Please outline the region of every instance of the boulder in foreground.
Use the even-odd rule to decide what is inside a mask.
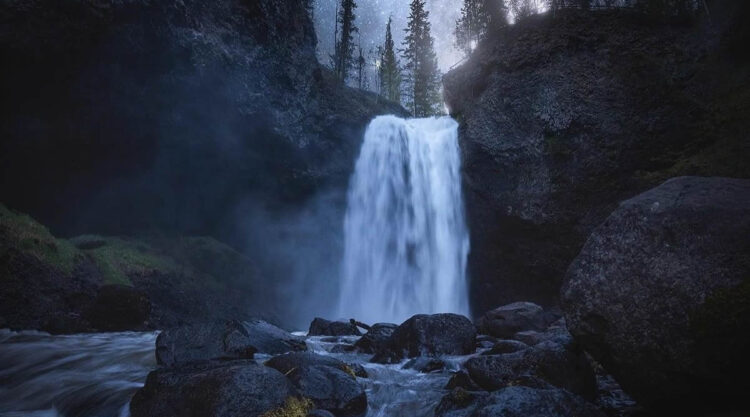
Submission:
[[[694,411],[703,407],[712,411],[737,406],[746,407],[746,391],[741,383],[750,372],[750,222],[750,181],[722,178],[683,177],[672,179],[657,187],[622,203],[592,235],[568,271],[562,297],[568,327],[573,335],[622,385],[641,404],[649,408],[674,410],[676,405]]]
[[[491,417],[495,416],[510,417],[604,417],[605,415],[592,404],[573,394],[564,390],[551,388],[543,389],[537,389],[521,386],[513,386],[491,393],[468,392],[460,388],[455,389],[444,397],[435,410],[435,417]]]
[[[290,351],[306,350],[304,341],[265,321],[255,319],[246,322],[234,321],[201,323],[169,329],[159,334],[156,343],[156,356],[158,365],[171,366],[182,363],[219,359],[248,359],[253,357],[254,353],[278,354]]]
[[[186,365],[175,368],[161,368],[150,373],[143,388],[136,393],[131,402],[130,409],[131,417],[176,417],[191,416],[236,417],[261,416],[267,413],[296,407],[308,410],[313,409],[308,401],[298,396],[294,387],[281,373],[273,369],[258,365],[251,361],[238,360],[226,362],[207,362]]]
[[[354,370],[344,363],[336,359],[307,352],[293,352],[271,358],[265,365],[275,369],[284,374],[305,398],[311,399],[316,408],[328,411],[337,416],[357,416],[363,414],[367,409],[367,399],[364,389],[357,383]]]
[[[465,316],[449,313],[428,315],[420,314],[412,317],[397,327],[391,336],[388,346],[374,357],[373,361],[383,363],[396,362],[405,357],[452,355],[466,355],[474,352],[476,347],[476,328]]]

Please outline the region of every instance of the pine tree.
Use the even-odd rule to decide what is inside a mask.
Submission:
[[[385,42],[381,50],[382,51],[379,58],[379,68],[378,68],[381,90],[381,95],[392,101],[400,102],[401,88],[401,74],[398,61],[395,50],[395,45],[392,36],[391,27],[392,19],[389,18],[386,28]]]
[[[354,49],[353,34],[359,30],[354,24],[355,18],[354,10],[357,6],[354,0],[341,0],[340,7],[338,8],[337,25],[336,33],[340,35],[336,40],[334,59],[334,70],[338,78],[345,83],[350,71],[354,65]]]
[[[461,10],[461,16],[456,22],[456,27],[454,33],[456,38],[455,43],[457,48],[464,51],[468,55],[477,44],[487,31],[490,19],[490,15],[488,11],[484,0],[464,0],[464,4]]]
[[[358,87],[359,89],[363,89],[364,82],[366,76],[364,72],[365,70],[365,63],[366,63],[361,46],[358,47],[359,55],[357,59]]]
[[[440,74],[438,70],[434,44],[430,31],[429,14],[425,9],[425,0],[412,0],[406,31],[407,34],[403,43],[404,47],[402,52],[405,63],[405,81],[407,85],[406,94],[406,103],[416,117],[425,117],[441,113],[440,80]]]

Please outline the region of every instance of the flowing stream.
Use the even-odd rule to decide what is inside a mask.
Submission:
[[[13,332],[0,329],[0,417],[127,417],[129,402],[132,396],[143,384],[149,371],[155,367],[154,353],[156,333],[112,333],[54,336],[39,332]],[[354,343],[359,337],[354,336],[332,341],[330,337],[306,337],[309,350],[319,354],[332,356],[345,362],[361,364],[370,377],[357,379],[365,388],[368,398],[368,417],[425,417],[433,415],[434,408],[446,391],[444,387],[450,376],[449,370],[455,370],[466,357],[445,357],[448,368],[440,372],[425,374],[409,369],[402,369],[403,364],[385,365],[368,363],[371,355],[348,353],[335,353],[337,345]],[[257,360],[260,364],[268,357],[258,354]]]
[[[40,332],[12,332],[8,330],[0,330],[0,417],[22,416],[55,417],[59,416],[102,417],[127,416],[127,404],[134,393],[142,386],[147,374],[156,365],[154,353],[156,333],[110,333],[55,336]]]
[[[344,250],[339,307],[339,317],[354,317],[365,322],[401,322],[414,314],[450,312],[468,315],[468,301],[465,271],[469,245],[461,192],[460,156],[457,138],[458,124],[449,117],[404,120],[391,115],[374,118],[367,129],[361,151],[350,184],[347,209],[344,222]]]

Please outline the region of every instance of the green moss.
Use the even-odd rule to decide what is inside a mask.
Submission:
[[[42,262],[64,273],[71,273],[80,259],[81,254],[75,246],[64,240],[55,238],[48,229],[27,215],[13,212],[0,203],[0,252],[4,252],[12,248],[28,255],[34,256]]]
[[[310,399],[297,397],[288,397],[283,405],[279,408],[267,412],[261,415],[261,417],[306,417],[309,412],[314,408],[314,404]]]
[[[356,378],[356,374],[354,370],[348,365],[347,364],[343,364],[342,366],[341,364],[341,370],[355,378]]]
[[[85,236],[73,239],[74,242],[104,242],[100,244],[96,244],[90,249],[84,251],[96,264],[100,270],[105,283],[113,283],[127,285],[132,285],[131,277],[181,272],[180,268],[172,258],[161,254],[149,245],[141,241],[121,238]]]

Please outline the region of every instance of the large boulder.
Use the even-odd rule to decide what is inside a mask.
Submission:
[[[579,255],[569,268],[562,296],[568,327],[573,335],[622,385],[639,403],[654,408],[730,407],[739,402],[746,406],[744,385],[737,382],[745,379],[750,371],[750,215],[750,181],[721,178],[682,177],[669,180],[660,186],[622,203],[592,235]]]
[[[466,355],[474,352],[476,348],[476,329],[469,319],[460,315],[448,313],[430,315],[420,314],[412,317],[397,327],[393,332],[387,347],[376,354],[372,361],[379,362],[396,362],[405,357],[452,355]]]
[[[308,336],[338,336],[357,335],[361,335],[361,333],[355,324],[349,322],[335,321],[331,321],[317,317],[311,323],[308,332]]]
[[[517,302],[502,306],[487,312],[478,320],[477,325],[480,333],[492,335],[492,336],[505,339],[513,337],[517,332],[529,330],[540,331],[546,329],[549,324],[557,318],[553,315],[545,311],[541,306],[530,302]]]
[[[495,355],[483,355],[471,358],[464,364],[471,379],[484,389],[491,391],[515,385],[520,385],[545,388],[549,385],[572,392],[588,399],[593,399],[596,394],[596,381],[594,372],[584,352],[574,344],[563,345],[552,341],[547,341],[533,347],[511,353]]]
[[[468,392],[459,388],[454,390],[445,396],[437,407],[435,413],[435,417],[602,417],[606,415],[592,404],[587,402],[582,398],[564,390],[551,388],[537,389],[521,386],[513,386],[491,393],[484,393]]]
[[[384,349],[387,347],[391,336],[398,326],[398,325],[390,323],[377,323],[372,325],[368,332],[359,339],[354,345],[357,350],[363,353],[375,353]]]
[[[161,368],[150,373],[143,388],[136,393],[130,404],[130,413],[132,417],[173,417],[194,416],[219,417],[257,417],[273,411],[285,409],[295,405],[311,409],[304,399],[296,397],[297,393],[292,384],[279,371],[247,361],[238,360],[226,362],[206,362],[181,366],[176,368]]]
[[[489,32],[465,62],[444,76],[444,98],[452,116],[459,120],[464,194],[471,233],[471,250],[468,260],[471,299],[475,315],[516,300],[529,300],[544,306],[557,304],[565,273],[593,230],[616,208],[618,203],[677,175],[715,175],[750,178],[750,153],[746,132],[750,131],[750,85],[744,76],[733,78],[726,74],[745,74],[750,68],[750,59],[744,59],[750,34],[746,29],[750,4],[738,1],[710,2],[712,24],[684,24],[646,19],[627,10],[597,11],[568,10],[534,16]]]
[[[363,414],[367,408],[367,397],[363,388],[358,384],[353,370],[346,364],[336,359],[307,352],[294,352],[274,357],[265,363],[266,366],[273,368],[286,375],[293,384],[305,398],[312,400],[316,408],[327,410],[337,416],[357,416]]]
[[[202,323],[174,328],[163,331],[157,338],[156,345],[157,364],[168,366],[191,362],[218,359],[244,359],[252,358],[255,353],[277,354],[290,351],[305,350],[306,346],[303,341],[280,329],[266,322],[259,320],[252,320],[248,322],[231,321]]]

